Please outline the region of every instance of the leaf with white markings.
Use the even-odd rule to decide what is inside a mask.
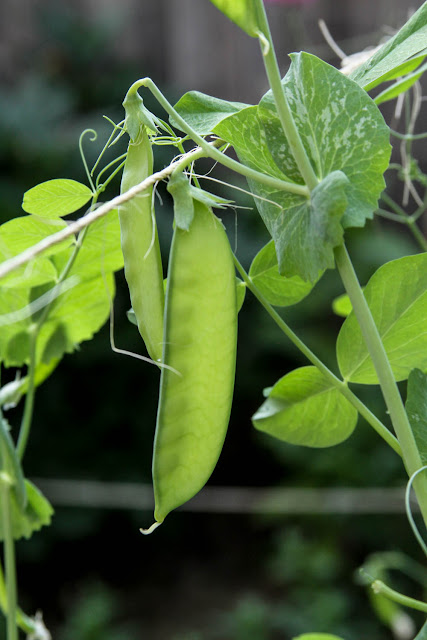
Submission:
[[[195,131],[200,135],[207,135],[212,132],[216,125],[227,117],[248,107],[248,104],[227,101],[196,91],[190,91],[183,95],[174,107],[179,114],[186,122]],[[179,126],[171,116],[170,121],[172,126],[179,129]]]
[[[385,185],[383,175],[388,166],[391,149],[389,142],[389,130],[378,108],[364,90],[333,67],[307,52],[291,55],[292,64],[282,83],[283,88],[302,141],[317,176],[321,180],[333,171],[343,171],[350,183],[347,191],[348,207],[342,222],[344,227],[363,226],[367,218],[372,218],[379,197]],[[276,163],[288,177],[296,181],[301,181],[295,161],[292,156],[280,123],[271,90],[262,99],[259,106],[259,113],[267,135],[267,144]]]

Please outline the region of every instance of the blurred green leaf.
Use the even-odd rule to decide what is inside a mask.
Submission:
[[[39,530],[43,526],[50,524],[53,509],[49,503],[40,492],[29,480],[25,480],[25,486],[27,494],[27,504],[24,510],[19,506],[16,498],[12,491],[10,495],[11,500],[12,522],[13,539],[27,538],[31,537],[32,533]],[[4,540],[2,510],[0,510],[0,540]]]
[[[260,28],[257,12],[257,0],[211,0],[212,3],[223,13],[249,35],[253,37],[257,37]]]
[[[207,135],[212,132],[216,125],[228,116],[248,107],[249,105],[243,103],[231,102],[207,95],[197,91],[190,91],[183,95],[174,107],[181,117],[200,135]],[[179,129],[179,125],[170,117],[171,126]]]

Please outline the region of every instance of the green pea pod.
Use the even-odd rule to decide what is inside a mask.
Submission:
[[[162,522],[168,513],[194,496],[206,483],[217,463],[227,430],[232,401],[235,371],[237,328],[236,281],[231,248],[222,224],[206,205],[194,201],[194,219],[188,232],[175,227],[170,256],[166,301],[163,362],[177,371],[179,375],[168,369],[162,369],[153,462],[153,476],[155,500],[155,525],[142,533],[149,533]]]
[[[164,298],[162,265],[157,230],[152,212],[152,189],[148,189],[123,205],[119,209],[122,248],[124,259],[125,276],[128,284],[132,306],[135,314],[139,330],[151,358],[156,361],[160,361],[162,354]],[[150,142],[144,125],[141,125],[136,141],[129,143],[128,152],[121,183],[121,194],[153,174],[153,156]]]

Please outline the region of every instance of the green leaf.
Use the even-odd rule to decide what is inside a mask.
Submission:
[[[45,218],[53,219],[62,217],[76,211],[85,205],[93,196],[92,191],[85,185],[70,179],[53,179],[37,185],[25,193],[22,206],[25,212]]]
[[[190,184],[190,191],[193,199],[211,208],[216,208],[225,209],[227,205],[231,204],[233,201],[226,199],[206,191],[198,187],[196,187]]]
[[[307,633],[309,634],[304,634],[297,637],[294,637],[293,640],[343,640],[342,638],[334,635],[322,633]]]
[[[342,242],[343,232],[340,222],[346,208],[347,179],[343,173],[336,171],[324,179],[313,191],[311,200],[273,189],[255,181],[248,180],[252,192],[259,196],[256,201],[259,212],[275,243],[280,273],[288,277],[298,275],[301,279],[316,282],[322,269],[334,266],[333,248]],[[250,107],[224,120],[215,128],[215,132],[234,146],[242,162],[260,171],[283,179],[287,177],[282,173],[274,162],[265,141],[265,133],[259,120],[256,107]]]
[[[32,215],[16,217],[0,226],[0,259],[5,260],[17,255],[36,244],[45,238],[58,232],[67,227],[66,221],[58,220],[52,220],[48,222],[32,216]],[[76,241],[74,236],[45,250],[44,256],[51,256],[68,248]]]
[[[193,198],[191,193],[189,181],[182,171],[175,171],[171,175],[167,185],[167,190],[173,196],[174,218],[175,222],[178,228],[188,231],[189,230],[194,217],[194,205]]]
[[[19,402],[23,395],[27,394],[28,386],[28,376],[16,379],[0,388],[0,407],[4,407],[6,409],[15,407]],[[51,360],[48,364],[40,363],[36,366],[35,377],[35,386],[37,387],[45,381],[59,364],[60,360]]]
[[[283,88],[302,141],[317,176],[321,180],[334,171],[343,171],[350,183],[347,190],[348,206],[342,222],[344,228],[354,226],[363,226],[367,218],[372,218],[380,195],[385,186],[383,175],[388,166],[391,150],[389,142],[389,130],[378,108],[364,90],[333,67],[307,52],[291,55],[292,64],[282,83]],[[259,106],[259,113],[266,132],[266,141],[275,162],[289,178],[297,182],[302,181],[280,124],[271,90],[262,99]]]
[[[293,640],[343,640],[342,638],[337,636],[325,633],[307,633],[309,634],[304,634],[297,637],[293,638]]]
[[[174,108],[185,121],[194,130],[200,135],[207,135],[212,132],[216,125],[228,116],[238,112],[243,109],[248,107],[249,105],[237,102],[230,102],[195,91],[190,91],[182,96],[179,101],[175,104]],[[170,117],[170,122],[172,126],[179,129],[179,125]]]
[[[39,530],[43,525],[50,525],[53,509],[49,503],[40,492],[29,480],[25,480],[25,485],[27,496],[27,504],[24,510],[19,506],[16,498],[13,492],[11,492],[11,505],[12,529],[14,539],[27,538],[31,537],[32,533]],[[0,509],[0,540],[4,541],[4,526],[2,518],[3,511]]]
[[[361,86],[368,91],[384,81],[403,75],[407,70],[402,66],[416,57],[414,64],[421,63],[422,58],[419,54],[426,54],[427,24],[427,3],[424,4],[414,13],[407,23],[368,60],[351,74],[351,78]],[[410,72],[415,67],[409,67]]]
[[[347,294],[343,294],[333,300],[332,305],[333,312],[338,316],[346,318],[351,313],[352,309],[352,305],[349,297]]]
[[[299,276],[294,276],[289,278],[280,275],[274,242],[270,240],[259,252],[255,257],[251,265],[249,272],[249,276],[262,294],[271,305],[284,307],[294,305],[306,297],[311,291],[314,285],[312,283],[303,281]]]
[[[18,456],[14,443],[10,434],[10,427],[8,423],[0,413],[0,434],[2,458],[2,470],[8,474],[12,481],[12,491],[18,505],[23,510],[27,504],[27,496],[23,472],[21,462]]]
[[[110,313],[110,304],[114,297],[114,279],[112,274],[108,273],[103,276],[82,282],[53,301],[47,320],[41,329],[37,345],[37,362],[41,361],[50,342],[55,357],[59,357],[64,353],[72,352],[78,344],[91,338],[106,322]],[[52,336],[56,333],[58,338],[58,327],[61,327],[61,337],[52,344]],[[58,345],[62,345],[62,349],[58,349]]]
[[[113,210],[105,216],[97,220],[88,227],[81,247],[73,264],[69,272],[68,276],[77,275],[83,279],[87,280],[105,273],[119,270],[123,268],[123,253],[121,249],[120,236],[120,225],[117,210]],[[71,250],[67,253],[63,253],[59,256],[55,256],[54,262],[59,272],[64,268],[71,254]]]
[[[212,3],[224,14],[248,34],[253,37],[257,37],[260,29],[257,13],[257,0],[211,0]]]
[[[256,428],[290,444],[314,447],[326,447],[335,445],[340,443],[349,437],[355,428],[357,420],[357,412],[344,396],[327,380],[319,370],[314,367],[309,366],[295,370],[281,378],[271,389],[267,399],[253,416],[252,421]]]
[[[133,142],[137,140],[141,130],[141,127],[146,127],[148,131],[155,134],[158,133],[158,127],[163,128],[160,120],[145,107],[143,100],[136,89],[131,87],[123,102],[123,106],[125,110],[125,128]]]
[[[398,259],[387,263],[378,269],[370,279],[364,291],[365,296],[382,340],[396,380],[405,380],[413,368],[427,369],[427,254],[419,254]],[[343,324],[337,340],[337,354],[340,371],[345,379],[351,382],[366,384],[378,384],[378,379],[353,311]]]
[[[423,465],[427,465],[427,375],[419,369],[415,369],[409,374],[408,381],[407,392],[406,409],[412,430]]]
[[[427,68],[427,64],[420,67],[416,72],[409,74],[402,78],[392,85],[384,90],[380,94],[375,97],[374,102],[378,105],[390,100],[394,99],[401,94],[407,91],[422,76],[424,72]]]

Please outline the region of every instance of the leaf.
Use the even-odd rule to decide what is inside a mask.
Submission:
[[[405,92],[412,86],[417,82],[427,68],[427,64],[423,64],[416,72],[407,75],[400,79],[395,83],[389,87],[388,87],[375,97],[374,102],[378,105],[390,100],[394,99],[401,94]]]
[[[7,222],[0,226],[0,256],[1,260],[8,259],[17,255],[36,244],[45,238],[67,227],[67,223],[61,220],[47,221],[29,215],[15,218]],[[74,236],[45,250],[43,256],[51,256],[68,248],[75,242]]]
[[[41,217],[52,219],[61,217],[76,211],[85,205],[93,196],[92,191],[85,185],[70,179],[54,179],[39,184],[27,191],[24,196],[22,207],[27,213],[34,214]]]
[[[333,300],[332,305],[333,312],[337,315],[345,318],[351,313],[352,309],[352,305],[349,297],[347,294],[343,294]]]
[[[297,637],[294,637],[293,640],[343,640],[342,638],[337,636],[325,633],[307,633],[309,634],[304,634]]]
[[[227,205],[231,204],[233,201],[226,199],[206,191],[198,187],[196,187],[190,184],[190,191],[193,199],[211,208],[216,208],[225,209]]]
[[[346,207],[347,178],[340,172],[336,171],[319,184],[312,192],[311,202],[303,197],[276,190],[254,181],[248,180],[251,190],[261,198],[256,200],[260,214],[275,243],[280,273],[288,277],[298,275],[302,280],[317,281],[320,271],[328,267],[334,267],[333,248],[342,242],[343,231],[340,222]],[[266,136],[259,119],[256,107],[251,107],[223,121],[215,128],[215,132],[234,146],[242,162],[262,172],[282,178],[286,178],[274,162],[265,141]]]
[[[321,180],[334,171],[343,171],[350,183],[347,191],[348,207],[342,222],[344,228],[353,226],[362,227],[367,218],[372,218],[380,195],[385,186],[383,175],[388,166],[391,150],[389,142],[389,130],[378,108],[364,90],[333,67],[314,56],[303,52],[291,56],[292,64],[282,83],[283,88],[303,144],[312,163],[317,177]],[[280,123],[271,90],[262,99],[259,105],[259,114],[266,132],[266,141],[274,161],[291,180],[302,182]]]
[[[23,395],[27,394],[28,386],[28,376],[16,379],[0,388],[0,407],[2,407],[6,410],[10,408],[14,408],[19,402]],[[36,366],[35,377],[35,386],[38,386],[47,379],[57,366],[59,364],[59,360],[51,360],[48,365],[40,363]]]
[[[381,337],[395,377],[397,381],[405,380],[412,369],[418,368],[423,370],[427,368],[427,254],[419,254],[401,258],[387,263],[378,269],[370,279],[364,291],[365,297]],[[347,381],[363,384],[379,384],[373,363],[369,355],[354,313],[353,311],[342,325],[337,342],[337,355],[340,371]]]
[[[427,3],[424,4],[413,14],[406,24],[369,59],[352,73],[351,78],[361,86],[368,91],[382,82],[404,74],[406,70],[401,66],[418,55],[415,63],[421,63],[422,59],[418,54],[426,52],[427,24]]]
[[[355,428],[357,420],[357,412],[344,396],[327,380],[319,370],[314,367],[309,366],[297,369],[286,375],[275,384],[270,391],[267,399],[253,416],[252,421],[256,428],[290,444],[314,447],[326,447],[335,445],[340,443],[349,437]]]
[[[231,102],[207,95],[197,91],[190,91],[183,95],[174,107],[179,114],[194,131],[203,136],[211,133],[217,124],[230,115],[248,107],[249,105],[237,102]],[[179,129],[179,126],[171,116],[170,121],[172,126]]]
[[[25,480],[25,484],[27,496],[27,504],[25,509],[20,508],[13,492],[10,493],[11,501],[11,512],[13,537],[17,540],[23,537],[27,538],[31,537],[32,533],[39,530],[43,526],[50,524],[53,509],[49,503],[40,492],[29,480]],[[3,510],[0,510],[0,540],[4,540]]]
[[[337,636],[325,633],[307,633],[309,634],[304,634],[297,637],[294,637],[293,640],[343,640],[342,638]]]
[[[299,276],[294,276],[289,278],[280,275],[274,242],[270,240],[258,253],[255,257],[251,265],[249,272],[249,277],[269,303],[275,306],[282,306],[284,307],[294,305],[306,297],[311,291],[313,287],[312,283],[303,281]]]
[[[211,0],[212,3],[224,14],[248,34],[253,37],[257,37],[260,28],[257,16],[257,0]]]
[[[173,198],[174,216],[174,220],[178,228],[188,231],[189,230],[194,217],[194,204],[188,179],[182,171],[174,172],[170,177],[166,188]]]
[[[77,275],[83,279],[90,279],[106,273],[116,271],[123,268],[123,254],[120,241],[120,225],[117,210],[113,210],[105,216],[97,220],[88,227],[81,247],[70,271],[68,276]],[[65,266],[71,254],[71,251],[55,257],[54,261],[59,271]]]
[[[58,332],[58,327],[61,327],[60,336],[53,344],[56,346],[55,357],[59,357],[64,353],[71,353],[78,344],[91,338],[106,322],[110,313],[110,305],[114,295],[114,279],[112,274],[108,273],[103,276],[82,282],[54,300],[46,322],[41,329],[37,345],[37,361],[41,361],[46,349],[54,334]],[[57,347],[62,343],[62,353]]]
[[[415,369],[409,374],[408,381],[407,392],[406,409],[408,417],[421,459],[423,465],[427,465],[427,375],[419,369]]]

